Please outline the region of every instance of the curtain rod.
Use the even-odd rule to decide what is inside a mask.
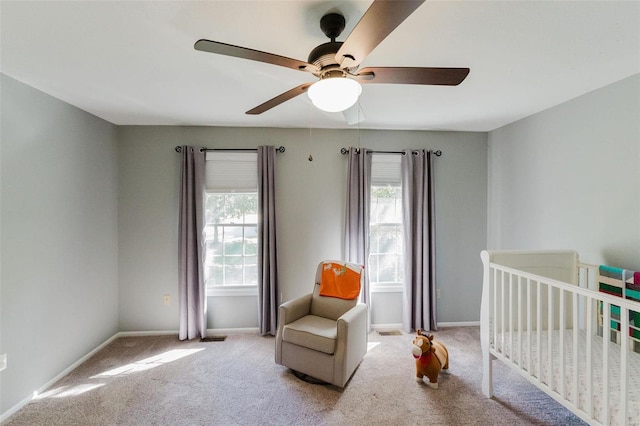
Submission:
[[[366,153],[372,153],[393,154],[400,154],[404,155],[404,151],[385,151],[367,150]],[[342,147],[340,152],[344,155],[344,154],[348,154],[349,150],[350,149]],[[437,151],[432,151],[435,155],[439,157],[443,154],[441,150],[435,150]],[[361,151],[357,148],[357,152]],[[416,155],[418,154],[414,151],[413,151]]]
[[[248,151],[257,152],[257,148],[200,148],[200,152],[219,151],[240,152],[244,152]],[[276,147],[276,151],[281,153],[285,152],[285,146],[281,146],[277,148]],[[178,153],[182,153],[182,146],[176,146],[174,150]]]

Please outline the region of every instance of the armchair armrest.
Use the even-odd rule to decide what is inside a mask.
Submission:
[[[359,303],[348,311],[338,318],[338,333],[340,333],[341,323],[342,322],[344,327],[348,328],[350,324],[364,320],[366,328],[367,310],[367,305],[363,303]]]
[[[337,319],[336,363],[336,369],[334,372],[334,380],[344,385],[367,352],[368,336],[368,309],[367,305],[363,303],[359,303]]]
[[[290,300],[280,305],[278,313],[278,326],[276,335],[275,350],[275,360],[277,364],[282,364],[282,346],[283,330],[285,325],[295,321],[310,313],[312,294],[308,294],[298,298]]]
[[[290,300],[280,305],[279,310],[279,324],[285,325],[297,320],[310,313],[310,309],[312,297],[312,294],[308,294],[301,297]]]
[[[366,333],[367,327],[367,306],[363,303],[358,303],[358,304],[343,314],[338,320],[338,342],[343,337],[347,340],[350,333],[351,335],[350,329],[356,333],[362,330]]]

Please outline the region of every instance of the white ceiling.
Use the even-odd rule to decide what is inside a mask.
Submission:
[[[1,26],[1,72],[117,125],[188,125],[265,127],[298,127],[349,128],[341,113],[325,113],[315,109],[304,94],[258,116],[245,115],[246,111],[295,86],[315,79],[311,74],[262,63],[193,50],[194,41],[205,38],[304,60],[315,46],[328,41],[319,28],[319,19],[330,10],[344,13],[348,25],[339,40],[344,40],[371,2],[362,1],[0,1]],[[640,1],[592,1],[426,1],[367,57],[362,66],[470,67],[471,73],[460,86],[364,85],[360,103],[366,117],[360,128],[488,131],[640,72]]]

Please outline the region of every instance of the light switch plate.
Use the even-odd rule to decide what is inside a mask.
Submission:
[[[0,355],[0,371],[1,371],[7,368],[7,353]]]

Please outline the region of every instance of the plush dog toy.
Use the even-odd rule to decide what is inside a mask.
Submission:
[[[425,375],[429,380],[429,386],[433,388],[438,388],[437,378],[442,369],[448,370],[449,366],[448,352],[445,346],[441,343],[433,340],[433,335],[423,335],[421,329],[417,329],[417,335],[413,341],[412,353],[415,359],[416,371],[416,380],[421,383]]]

